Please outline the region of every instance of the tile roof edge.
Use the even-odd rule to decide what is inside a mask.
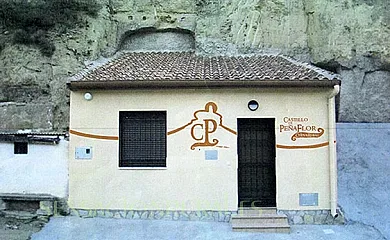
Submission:
[[[68,133],[64,132],[28,132],[10,131],[0,131],[0,135],[31,135],[48,136],[64,136]]]
[[[90,61],[84,61],[84,68],[77,73],[67,78],[67,83],[80,80],[87,75],[91,73],[95,70],[106,65],[115,61],[119,61],[125,56],[132,53],[191,53],[198,57],[208,58],[219,57],[242,57],[247,58],[245,57],[268,56],[284,56],[279,53],[260,53],[238,54],[217,54],[213,55],[205,54],[201,54],[193,50],[186,51],[164,50],[154,50],[150,51],[138,50],[132,51],[120,51],[109,57],[105,57],[101,56],[97,59]]]
[[[233,78],[232,80],[224,81],[195,80],[191,81],[173,80],[164,81],[160,80],[148,81],[115,81],[116,80],[99,82],[91,81],[82,81],[70,83],[68,87],[72,91],[95,89],[131,89],[135,88],[140,89],[160,88],[161,89],[184,88],[190,88],[194,87],[199,88],[213,88],[246,87],[261,87],[294,88],[298,87],[299,88],[325,88],[340,84],[337,79],[331,80],[312,81],[307,79],[293,80],[286,80],[282,81],[274,80],[245,81],[237,81]]]
[[[78,81],[95,70],[106,65],[116,61],[119,61],[124,57],[129,54],[134,53],[191,53],[195,54],[195,51],[192,50],[188,51],[163,50],[159,51],[153,50],[151,51],[137,50],[135,50],[130,51],[123,51],[117,52],[111,56],[107,57],[101,56],[97,59],[89,61],[84,61],[84,67],[82,70],[75,74],[67,78],[67,83],[69,83],[73,81]]]
[[[308,63],[302,62],[287,56],[283,55],[279,55],[279,56],[292,63],[296,65],[302,66],[306,68],[314,71],[322,75],[330,80],[340,80],[341,78],[341,76],[340,75],[326,70]]]
[[[74,81],[78,81],[82,79],[84,77],[100,67],[101,67],[115,60],[115,59],[110,58],[106,58],[101,56],[101,57],[93,61],[85,61],[84,63],[84,67],[82,70],[75,74],[67,78],[67,83]]]
[[[283,56],[281,53],[277,52],[261,52],[249,53],[245,53],[237,54],[239,53],[232,54],[226,53],[228,54],[204,54],[197,52],[195,52],[196,57],[197,56],[204,57],[250,57],[269,56]]]
[[[130,54],[149,53],[188,53],[193,54],[197,57],[209,58],[218,57],[223,57],[236,58],[241,57],[245,58],[256,57],[268,56],[273,57],[279,57],[284,59],[290,62],[295,65],[303,67],[307,69],[312,70],[330,80],[339,80],[341,79],[340,75],[315,66],[308,63],[302,62],[292,58],[284,55],[280,53],[257,53],[224,55],[223,54],[215,55],[203,55],[196,52],[192,50],[188,51],[159,50],[148,51],[140,50],[135,51],[121,51],[116,53],[110,57],[101,57],[95,60],[91,61],[84,61],[85,66],[84,69],[74,75],[67,78],[67,82],[68,86],[72,82],[78,82],[86,76],[90,74],[97,69],[104,66],[117,61],[121,61],[125,56]]]

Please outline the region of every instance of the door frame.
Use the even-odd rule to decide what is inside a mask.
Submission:
[[[238,136],[239,132],[238,125],[238,119],[273,119],[275,128],[274,130],[275,144],[274,149],[275,147],[275,206],[277,209],[278,205],[278,197],[279,193],[278,188],[278,151],[277,147],[276,147],[278,139],[277,130],[277,117],[275,116],[238,116],[236,117],[237,135],[236,140],[236,144],[237,150],[236,148],[237,160],[236,164],[237,168],[237,172],[236,170],[237,175],[236,178],[237,184],[236,191],[237,189],[237,194],[236,198],[238,202],[238,208],[243,207],[240,204],[238,193],[238,189],[239,185],[238,176],[239,161],[238,142]]]

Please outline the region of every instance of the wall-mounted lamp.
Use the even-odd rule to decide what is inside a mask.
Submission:
[[[88,101],[92,100],[93,99],[93,95],[91,93],[87,92],[84,94],[84,99]]]
[[[248,106],[249,110],[254,111],[258,109],[259,105],[257,101],[253,100],[252,100],[248,102]]]

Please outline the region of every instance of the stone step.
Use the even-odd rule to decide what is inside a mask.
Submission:
[[[288,224],[288,220],[286,215],[272,214],[263,214],[261,215],[233,215],[231,219],[231,222],[233,226],[236,224],[249,224],[253,223],[261,225],[261,224],[272,223]]]
[[[267,223],[269,224],[260,224],[262,225],[254,224],[241,224],[233,226],[232,227],[233,231],[248,232],[254,232],[273,233],[290,233],[290,226],[287,224]]]
[[[8,193],[0,193],[0,199],[6,200],[21,201],[53,201],[57,199],[57,197],[47,194],[26,194]]]
[[[254,207],[243,207],[238,209],[238,214],[241,215],[255,215],[272,214],[276,214],[276,208],[269,207],[271,208],[266,207],[262,208]]]
[[[290,233],[290,227],[288,223],[288,219],[286,215],[282,214],[277,214],[276,208],[239,208],[237,215],[233,215],[231,219],[231,223],[233,231],[255,232],[274,233]]]

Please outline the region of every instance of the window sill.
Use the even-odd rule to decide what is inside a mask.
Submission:
[[[119,170],[167,170],[167,167],[118,167]]]

